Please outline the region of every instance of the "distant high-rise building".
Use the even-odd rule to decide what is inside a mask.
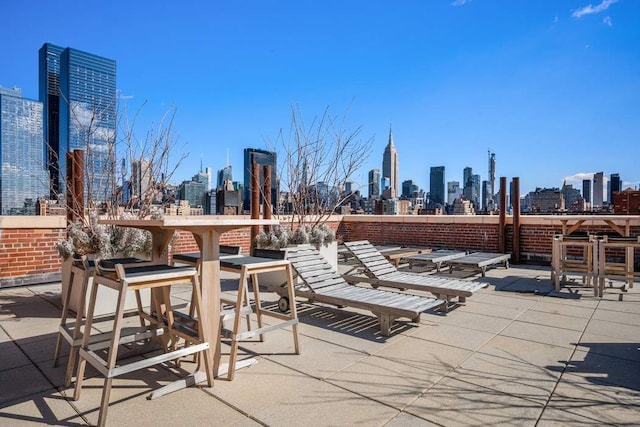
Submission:
[[[546,213],[561,211],[565,209],[564,198],[561,192],[558,188],[544,189],[538,188],[534,191],[529,193],[528,196],[530,201],[529,208],[531,212]]]
[[[50,178],[50,196],[53,200],[57,195],[62,194],[62,190],[60,180],[65,172],[61,171],[58,159],[60,151],[59,119],[60,101],[60,55],[64,49],[46,42],[39,51],[39,99],[43,104],[43,121],[44,143],[47,156],[46,160]]]
[[[584,179],[582,183],[582,196],[585,200],[586,203],[591,203],[592,198],[591,197],[591,186],[592,182],[591,179]]]
[[[486,195],[483,195],[483,199],[486,204],[485,208],[489,211],[493,211],[497,209],[494,197],[496,192],[495,181],[495,170],[496,166],[495,153],[492,153],[489,149],[488,154],[488,177],[486,189]]]
[[[564,199],[565,207],[568,211],[570,207],[575,206],[581,197],[579,189],[574,189],[572,184],[567,184],[565,181],[561,190]]]
[[[458,199],[462,196],[462,192],[460,187],[460,183],[457,181],[451,181],[447,183],[447,204],[452,205],[455,200]]]
[[[430,199],[432,203],[443,205],[445,204],[445,167],[443,166],[430,167]]]
[[[178,192],[178,196],[180,200],[185,200],[189,202],[190,207],[202,207],[203,211],[206,204],[207,194],[207,183],[202,181],[192,180],[190,181],[184,181],[180,184]]]
[[[398,164],[398,156],[396,148],[394,144],[392,132],[391,128],[390,128],[388,145],[386,147],[383,156],[382,178],[389,180],[389,189],[391,198],[394,198],[398,196],[399,177]]]
[[[260,165],[260,183],[261,189],[264,184],[264,176],[262,166],[271,165],[271,202],[272,210],[276,212],[279,193],[277,178],[277,157],[276,152],[272,152],[260,149],[244,148],[244,182],[243,209],[250,212],[251,206],[251,166],[254,162]],[[263,203],[263,192],[260,190],[260,202]]]
[[[465,167],[463,171],[463,181],[462,185],[464,198],[472,202],[473,196],[473,172],[471,167]]]
[[[47,198],[49,194],[49,180],[45,161],[46,155],[43,143],[43,103],[23,98],[20,89],[7,89],[0,87],[0,215],[13,215],[20,214],[35,215],[35,203],[38,198]]]
[[[140,199],[146,194],[147,194],[152,184],[152,172],[150,162],[146,159],[141,159],[139,160],[134,160],[131,165],[131,196]]]
[[[402,182],[402,190],[401,197],[407,199],[413,198],[416,197],[416,193],[418,192],[419,188],[417,184],[415,184],[413,180],[406,180]]]
[[[55,192],[61,194],[65,191],[66,153],[78,149],[85,150],[85,193],[91,192],[92,198],[97,201],[103,201],[111,197],[115,176],[114,165],[110,158],[115,156],[116,114],[116,61],[71,48],[62,48],[46,42],[39,51],[39,89],[41,100],[44,105],[45,129],[47,141],[50,147],[49,156],[51,179]]]
[[[380,170],[376,168],[369,171],[368,176],[368,190],[369,198],[379,198],[381,195],[381,188],[380,190],[381,181]]]
[[[479,174],[475,174],[473,175],[472,176],[472,203],[473,201],[475,208],[479,207],[480,203],[481,191],[481,185],[480,176]]]
[[[354,192],[355,183],[352,181],[345,181],[344,186],[344,190],[343,188],[344,193],[348,194]]]
[[[489,181],[485,180],[483,180],[481,186],[481,207],[483,211],[487,211],[489,210],[490,200],[492,200],[491,195],[490,197],[491,192],[491,188],[490,190],[491,185]]]
[[[594,174],[593,183],[593,207],[601,207],[603,204],[604,179],[603,172],[599,172]]]
[[[226,181],[233,181],[232,176],[232,169],[231,165],[227,165],[222,169],[218,171],[217,178],[217,189],[222,189],[224,186]]]
[[[614,193],[622,191],[620,177],[618,173],[615,173],[610,175],[609,186],[610,184],[610,189],[608,201],[613,204],[613,195]]]

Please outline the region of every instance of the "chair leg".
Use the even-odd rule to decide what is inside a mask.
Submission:
[[[239,281],[239,286],[233,324],[233,329],[231,335],[231,345],[227,375],[229,381],[233,380],[235,372],[235,367],[237,356],[238,345],[238,340],[237,336],[239,331],[242,313],[242,309],[244,305],[244,300],[247,293],[246,291],[248,278],[247,276],[246,267],[243,267],[241,273]]]
[[[63,304],[60,322],[60,328],[66,325],[70,300],[70,298],[72,291],[75,273],[74,272],[74,267],[72,266],[71,268],[68,286],[67,287],[67,292],[63,302]],[[62,344],[63,336],[61,332],[59,332],[57,337],[56,344],[53,361],[53,367],[57,367],[59,363],[59,357],[61,349]]]
[[[94,284],[94,286],[92,286],[85,324],[82,344],[82,348],[86,349],[89,343],[91,330],[97,295],[98,286]],[[76,377],[76,384],[74,392],[74,400],[78,400],[80,396],[86,365],[86,360],[80,354]]]
[[[157,325],[161,324],[166,327],[166,325],[163,319],[163,303],[162,291],[157,288],[152,288],[151,291],[153,295],[152,299],[155,312],[155,320],[154,325],[157,329]],[[167,333],[163,333],[160,337],[164,353],[168,353],[170,350],[170,339]]]
[[[173,331],[174,325],[174,315],[170,299],[170,286],[163,286],[161,289],[165,307],[165,312],[167,328],[169,336],[169,351],[175,351],[178,346],[178,342],[179,338],[175,335]]]
[[[76,343],[83,337],[85,332],[90,335],[90,331],[82,327],[82,320],[85,315],[86,298],[89,280],[92,275],[87,270],[83,270],[83,277],[79,305],[76,314],[72,339],[73,341],[71,345],[65,378],[65,386],[69,387],[71,383],[74,371],[75,364],[79,353],[79,345]]]
[[[258,275],[256,274],[252,274],[251,279],[254,296],[255,309],[257,318],[258,329],[261,329],[263,327],[262,318],[262,311],[259,286]],[[248,292],[248,286],[244,286],[245,298],[246,303],[250,308],[251,304]],[[248,313],[246,317],[247,325],[247,329],[251,331],[250,318],[250,313]],[[259,334],[259,338],[260,342],[264,342],[264,334]]]
[[[108,356],[106,362],[107,373],[104,384],[102,393],[101,402],[98,420],[98,426],[105,426],[111,388],[113,379],[111,370],[116,367],[117,356],[123,323],[127,289],[126,282],[122,286],[119,290],[118,300],[111,339],[111,344],[109,348]]]
[[[211,355],[211,348],[216,344],[212,343],[209,343],[209,348],[198,354],[200,358],[200,363],[204,358],[205,369],[208,387],[212,387],[214,378],[213,365]],[[196,315],[201,318],[201,313],[202,301],[200,287],[198,277],[194,276],[192,280],[193,292],[195,294],[194,303],[195,307],[194,308]],[[202,342],[205,338],[203,322],[197,322],[198,334]],[[217,335],[213,335],[216,342],[220,343],[219,334],[219,330]]]
[[[287,283],[289,302],[290,315],[292,319],[297,319],[297,310],[295,300],[295,292],[293,282],[293,274],[291,265],[290,264],[286,266]],[[299,337],[298,330],[298,323],[293,323],[292,328],[294,343],[295,353],[299,355],[300,353]]]
[[[106,418],[108,409],[110,393],[111,393],[113,378],[111,377],[106,377],[103,386],[103,388],[97,424],[98,427],[102,427],[106,425]]]

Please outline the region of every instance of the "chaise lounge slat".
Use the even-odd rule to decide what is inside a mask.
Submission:
[[[287,258],[303,283],[296,285],[296,296],[323,303],[339,306],[347,306],[372,311],[378,318],[382,335],[388,336],[393,322],[396,318],[405,317],[417,323],[422,312],[444,304],[444,301],[434,298],[413,295],[390,291],[350,285],[344,279],[322,256],[312,245],[302,245],[287,250]],[[274,289],[283,297],[280,288]]]
[[[458,297],[460,302],[464,301],[466,297],[470,297],[476,291],[487,286],[488,283],[474,282],[437,276],[425,276],[419,274],[399,271],[393,264],[385,259],[367,240],[363,241],[345,242],[344,245],[361,265],[365,276],[359,276],[351,275],[345,276],[346,280],[353,283],[368,283],[375,287],[382,286],[405,289],[419,290],[429,292],[439,298],[444,298],[448,303],[452,297]]]
[[[456,267],[463,268],[470,267],[481,271],[481,276],[485,277],[487,267],[497,264],[502,263],[505,268],[509,267],[510,254],[506,254],[485,252],[474,252],[463,257],[452,259],[454,260],[449,261],[450,267],[450,273]]]

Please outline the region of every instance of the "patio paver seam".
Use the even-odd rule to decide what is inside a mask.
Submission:
[[[550,393],[536,422],[536,426],[540,423],[542,416],[546,410],[554,395],[567,369],[569,364],[576,352],[581,340],[585,333],[588,326],[591,322],[596,311],[599,305],[599,301],[598,301],[591,315],[585,325],[572,349],[570,354],[555,382],[555,383]]]

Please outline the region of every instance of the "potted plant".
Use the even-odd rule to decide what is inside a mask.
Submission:
[[[151,236],[149,232],[134,228],[123,228],[110,225],[99,224],[99,217],[129,219],[160,218],[164,215],[159,207],[168,181],[186,156],[183,151],[175,149],[175,137],[172,130],[175,108],[169,108],[158,124],[146,132],[146,138],[138,138],[135,133],[135,123],[142,109],[144,103],[130,121],[126,116],[126,111],[120,116],[117,125],[120,129],[117,141],[115,131],[105,128],[101,120],[103,116],[99,110],[85,109],[80,115],[72,108],[72,116],[85,139],[84,149],[78,161],[73,159],[72,176],[68,176],[67,189],[68,195],[57,195],[60,200],[68,199],[67,212],[72,219],[67,226],[67,238],[57,243],[58,252],[64,260],[62,270],[62,297],[66,297],[72,260],[72,255],[86,255],[92,258],[136,257],[148,259],[151,252]],[[84,157],[90,164],[94,156],[94,138],[102,138],[104,149],[100,154],[106,165],[106,176],[96,176],[93,168],[84,166]],[[119,151],[130,163],[130,176],[123,160],[122,187],[116,186],[116,144]],[[78,307],[80,295],[72,295],[71,309]],[[169,155],[179,152],[177,161],[169,162]],[[73,293],[80,292],[79,282],[74,282]],[[125,182],[130,191],[128,197],[124,197]],[[76,182],[77,175],[82,177]]]
[[[333,214],[350,199],[352,193],[344,191],[347,182],[351,182],[354,174],[369,156],[373,138],[362,139],[360,135],[362,129],[360,125],[353,130],[347,128],[348,109],[341,119],[331,115],[328,106],[321,116],[315,117],[308,126],[304,121],[298,108],[292,106],[291,110],[289,135],[285,137],[281,129],[274,143],[269,143],[279,155],[281,162],[278,166],[278,181],[285,191],[280,196],[281,201],[274,211],[275,216],[281,220],[281,225],[259,233],[256,238],[256,247],[261,248],[282,249],[295,244],[314,244],[330,263],[337,269],[337,253],[336,232],[327,225]]]

